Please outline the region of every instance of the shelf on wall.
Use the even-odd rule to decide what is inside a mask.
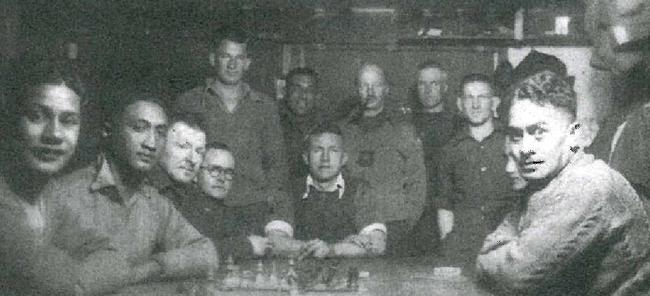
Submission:
[[[538,46],[561,47],[579,47],[592,46],[588,39],[576,37],[553,36],[543,37],[531,37],[520,40],[516,40],[512,38],[486,37],[475,37],[449,36],[447,37],[419,38],[405,38],[397,40],[399,45],[410,46],[474,46],[497,47],[521,47]]]

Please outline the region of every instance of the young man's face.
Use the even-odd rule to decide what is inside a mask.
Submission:
[[[162,107],[155,103],[147,101],[139,100],[126,107],[123,113],[116,133],[113,133],[114,141],[114,149],[118,161],[129,166],[134,171],[140,173],[144,173],[150,170],[157,161],[161,151],[164,145],[167,128],[167,117]]]
[[[488,83],[482,82],[469,82],[464,85],[462,96],[457,100],[458,107],[462,113],[467,119],[472,126],[481,126],[494,118],[499,103],[499,99],[494,95],[491,87]]]
[[[520,174],[527,180],[538,180],[552,178],[568,164],[572,153],[570,149],[575,143],[575,131],[572,117],[568,112],[548,104],[541,106],[528,100],[516,100],[510,110],[509,139],[513,155],[517,161]]]
[[[445,79],[445,74],[440,69],[434,68],[425,68],[419,72],[417,86],[418,94],[418,98],[423,107],[427,109],[435,108],[443,103],[442,99],[442,95],[446,90],[447,87]]]
[[[527,186],[527,182],[522,176],[519,170],[515,156],[512,150],[512,146],[508,138],[506,140],[504,147],[504,154],[507,159],[507,161],[505,169],[507,174],[511,180],[511,185],[513,190],[517,191],[522,190]]]
[[[227,196],[232,186],[235,170],[235,163],[234,156],[229,151],[220,149],[209,149],[205,154],[201,168],[198,174],[198,179],[199,185],[203,192],[212,198],[223,199]]]
[[[218,80],[227,85],[234,85],[240,83],[245,72],[247,71],[250,64],[250,60],[247,55],[246,44],[238,43],[228,40],[223,40],[216,52],[216,66]]]
[[[325,133],[311,137],[310,144],[307,152],[302,156],[309,168],[312,178],[319,182],[327,182],[336,178],[339,174],[347,161],[347,155],[344,151],[343,147],[342,136],[331,133]]]
[[[199,169],[205,151],[206,139],[205,133],[201,130],[195,127],[190,126],[184,122],[180,121],[171,125],[167,133],[167,138],[166,143],[161,155],[160,162],[168,174],[174,181],[182,183],[190,183],[196,175]]]
[[[388,87],[382,74],[371,69],[360,72],[358,81],[359,93],[362,105],[364,105],[366,110],[373,111],[382,111],[384,104],[384,99],[388,92]]]
[[[44,174],[51,175],[61,170],[68,162],[76,149],[80,128],[80,97],[72,90],[64,85],[45,84],[35,89],[27,100],[24,111],[19,118],[19,134],[25,147],[21,147],[23,157],[29,168]]]
[[[304,115],[310,112],[314,107],[314,102],[316,95],[316,88],[314,78],[308,75],[295,75],[288,81],[287,90],[288,91],[287,96],[289,106],[292,112],[297,115]]]

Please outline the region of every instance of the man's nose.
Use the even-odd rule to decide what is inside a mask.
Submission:
[[[230,69],[235,69],[237,67],[237,63],[236,59],[229,59],[227,63],[227,68]]]
[[[480,98],[476,97],[474,97],[471,99],[472,105],[472,107],[476,109],[479,108],[480,108]]]
[[[147,132],[144,139],[143,138],[142,146],[147,149],[150,150],[155,151],[156,149],[157,136],[155,130],[150,130],[152,131]]]
[[[328,163],[330,159],[330,156],[328,152],[324,152],[326,153],[322,153],[321,158],[321,162]]]
[[[42,137],[43,142],[50,144],[59,144],[62,142],[63,128],[58,120],[54,119],[50,119],[52,120],[48,120],[43,132]]]
[[[187,161],[193,165],[195,165],[201,161],[201,154],[194,150],[190,150],[187,156]]]

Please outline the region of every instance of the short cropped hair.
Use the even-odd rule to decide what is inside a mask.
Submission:
[[[158,105],[166,112],[167,109],[161,94],[153,93],[155,92],[133,89],[124,89],[110,94],[104,101],[103,111],[104,111],[105,118],[115,129],[121,121],[123,115],[127,108],[138,101],[143,101],[152,103]]]
[[[218,141],[210,141],[206,146],[206,151],[213,150],[223,150],[228,152],[232,154],[234,154],[230,147],[226,144],[222,142]]]
[[[170,126],[178,122],[182,122],[193,128],[202,131],[204,134],[207,131],[205,123],[202,119],[198,114],[186,112],[175,112],[170,115],[169,125]]]
[[[546,70],[532,75],[524,79],[515,86],[513,93],[513,102],[524,100],[528,100],[538,105],[543,106],[549,104],[553,106],[564,110],[570,114],[575,120],[577,112],[577,97],[575,92],[570,83],[565,80],[562,76],[550,71]]]
[[[312,77],[315,81],[318,81],[318,73],[314,70],[312,68],[306,67],[298,67],[289,71],[286,75],[286,79],[284,79],[288,82],[295,77],[301,75]]]
[[[417,67],[417,69],[418,73],[426,69],[437,69],[441,71],[444,75],[444,78],[447,79],[448,73],[445,67],[442,66],[439,62],[431,60],[427,60],[427,61],[420,63]]]
[[[343,134],[341,128],[336,124],[330,121],[322,121],[310,129],[305,136],[303,142],[303,151],[308,152],[310,148],[311,142],[313,138],[324,134],[329,133],[337,135],[343,138]]]
[[[216,51],[224,40],[232,41],[236,43],[248,45],[251,39],[250,35],[247,31],[238,26],[227,26],[220,29],[216,32],[216,37],[211,45],[211,50]]]
[[[478,82],[483,83],[488,84],[494,93],[494,84],[493,80],[490,76],[483,74],[477,73],[474,73],[466,75],[461,79],[460,88],[462,94],[462,89],[468,84]]]

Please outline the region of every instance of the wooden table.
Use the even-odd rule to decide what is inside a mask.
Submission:
[[[435,277],[433,271],[439,261],[435,258],[421,257],[413,257],[411,258],[391,258],[353,259],[341,261],[347,266],[355,266],[361,271],[369,271],[369,278],[361,280],[367,291],[350,293],[305,292],[301,292],[300,295],[312,295],[316,296],[333,295],[339,296],[358,295],[378,295],[383,296],[394,295],[398,296],[405,295],[440,295],[450,296],[457,295],[474,296],[491,295],[479,289],[473,281],[470,273],[461,277],[447,278]],[[181,282],[158,282],[129,287],[115,295],[154,295],[158,296],[173,295],[183,295],[183,287],[189,284]],[[237,290],[233,291],[219,291],[219,295],[233,296],[250,295],[273,295],[284,296],[290,294],[285,291],[262,291]],[[255,271],[256,262],[243,263],[241,268]],[[218,273],[222,277],[223,273]]]

